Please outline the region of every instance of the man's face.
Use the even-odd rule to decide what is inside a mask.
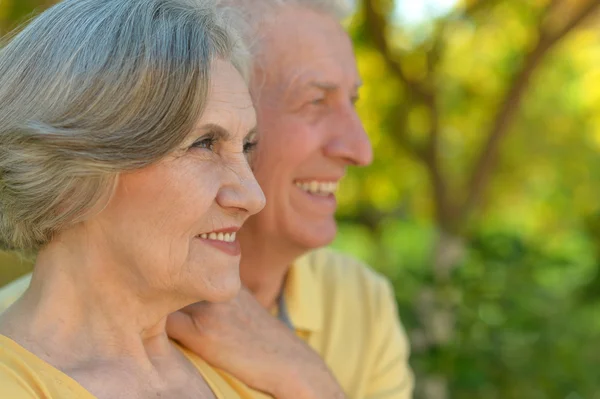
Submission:
[[[331,242],[336,234],[335,212],[337,206],[335,193],[338,183],[345,174],[347,165],[368,165],[372,159],[372,148],[354,107],[360,82],[350,39],[335,19],[306,9],[287,7],[274,18],[262,32],[266,38],[257,58],[251,91],[257,114],[260,136],[258,149],[253,162],[254,173],[267,198],[267,205],[263,211],[248,221],[249,234],[256,234],[283,245],[304,250],[323,246]]]

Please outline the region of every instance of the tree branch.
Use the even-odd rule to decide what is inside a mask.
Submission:
[[[388,29],[388,23],[384,15],[378,12],[373,5],[374,0],[364,0],[365,24],[375,48],[380,52],[384,59],[387,66],[392,72],[406,87],[409,93],[415,96],[421,100],[423,100],[426,94],[422,87],[418,83],[408,78],[402,69],[400,62],[396,60],[389,47],[386,37]]]
[[[413,81],[408,78],[403,71],[400,63],[393,55],[387,41],[387,35],[388,24],[385,17],[374,8],[374,0],[364,0],[364,7],[366,26],[374,45],[383,56],[388,67],[397,78],[402,81],[411,96],[427,107],[430,115],[430,127],[427,142],[424,148],[415,148],[404,134],[400,134],[396,139],[398,143],[420,159],[424,163],[431,182],[435,205],[436,216],[442,228],[447,228],[452,214],[451,208],[453,207],[448,196],[447,183],[443,176],[441,162],[439,155],[439,136],[440,130],[439,113],[434,84],[435,70],[442,51],[443,51],[442,34],[438,35],[439,39],[426,54],[427,60],[427,81],[423,83]]]
[[[440,128],[439,111],[436,104],[437,100],[435,94],[431,94],[427,99],[427,107],[430,111],[430,117],[431,127],[429,133],[429,139],[423,155],[423,159],[432,187],[435,207],[436,219],[440,227],[445,231],[451,232],[453,228],[452,223],[453,211],[454,205],[448,191],[447,181],[444,175],[439,152],[440,144]]]
[[[524,94],[529,85],[531,77],[550,49],[583,21],[587,17],[600,7],[600,2],[594,0],[581,9],[573,18],[558,31],[552,35],[542,31],[539,40],[535,48],[526,55],[522,68],[516,75],[510,88],[504,98],[489,131],[486,141],[473,169],[469,182],[467,194],[465,201],[458,216],[458,220],[463,218],[477,205],[481,198],[484,190],[496,164],[498,150],[500,142],[507,133],[508,129],[516,114],[523,99]],[[554,2],[548,7],[554,7]]]
[[[432,187],[435,203],[436,219],[443,230],[449,231],[453,228],[451,224],[454,205],[453,198],[448,195],[448,182],[444,176],[442,164],[439,151],[440,147],[440,121],[439,106],[437,102],[437,90],[435,78],[439,61],[442,57],[444,51],[445,37],[444,33],[448,19],[445,19],[437,24],[435,38],[430,49],[427,53],[427,75],[428,79],[427,84],[428,91],[424,98],[424,103],[429,110],[430,114],[430,129],[427,143],[424,153],[424,162],[427,169]]]
[[[395,59],[387,43],[386,34],[388,28],[388,24],[384,16],[377,12],[373,4],[373,0],[364,0],[365,25],[374,46],[381,54],[387,67],[392,73],[396,77],[402,82],[410,96],[415,96],[422,102],[425,94],[419,86],[417,82],[411,81],[405,74],[401,67],[400,62]],[[424,152],[410,141],[406,134],[406,131],[399,130],[393,137],[398,145],[407,151],[407,152],[421,161],[424,161]],[[395,122],[391,125],[398,126],[401,130],[406,124],[406,115],[403,115],[399,113],[394,116]]]
[[[478,12],[484,9],[497,3],[498,3],[499,0],[477,0],[479,1],[474,1],[464,7],[463,8],[462,14],[471,17]]]
[[[553,45],[564,37],[581,23],[588,17],[600,8],[600,1],[596,0],[590,0],[573,18],[558,31],[552,35],[548,35],[552,37],[549,39],[550,45]]]

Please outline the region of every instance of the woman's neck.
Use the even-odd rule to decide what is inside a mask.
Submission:
[[[138,363],[150,366],[150,358],[166,356],[172,349],[165,331],[166,315],[192,302],[179,298],[168,300],[170,293],[152,292],[135,274],[128,274],[128,268],[110,262],[88,245],[84,253],[58,244],[49,246],[40,252],[35,267],[30,287],[19,301],[9,310],[0,323],[0,331],[4,333],[35,353],[45,353],[53,358],[52,364],[62,365],[66,368],[91,359],[116,359],[125,357]]]

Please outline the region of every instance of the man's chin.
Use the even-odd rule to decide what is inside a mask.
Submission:
[[[307,226],[302,232],[298,234],[297,239],[298,243],[307,250],[311,250],[327,246],[333,242],[337,233],[337,225],[333,219],[325,223],[320,223],[317,225],[313,225]]]

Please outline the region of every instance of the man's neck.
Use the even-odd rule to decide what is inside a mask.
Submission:
[[[242,259],[240,265],[240,273],[242,282],[253,294],[259,303],[266,309],[273,309],[284,286],[287,274],[294,261],[303,254],[306,250],[281,243],[277,244],[272,240],[263,239],[261,240],[242,240]],[[260,235],[254,235],[255,238]]]

